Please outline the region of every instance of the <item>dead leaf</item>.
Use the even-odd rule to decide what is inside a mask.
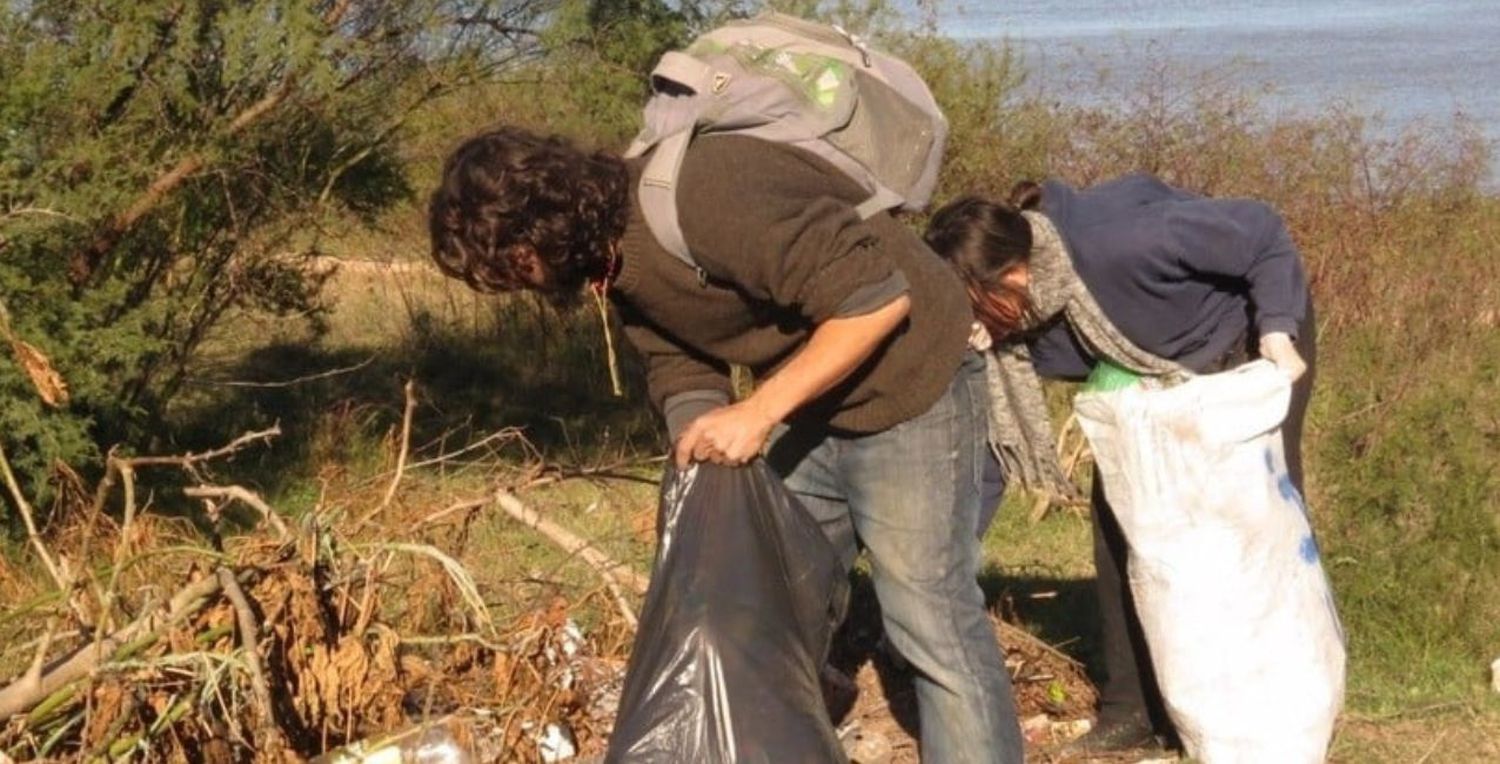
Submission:
[[[17,361],[29,377],[43,402],[54,408],[67,403],[69,399],[68,388],[61,376],[53,367],[48,357],[35,347],[18,338],[11,337],[11,345]]]

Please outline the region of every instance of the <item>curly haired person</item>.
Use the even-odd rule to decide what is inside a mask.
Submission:
[[[448,159],[429,211],[433,258],[443,271],[486,293],[531,290],[566,298],[590,287],[606,295],[645,362],[649,395],[667,422],[677,463],[743,464],[762,453],[819,523],[847,566],[865,548],[889,641],[915,669],[923,759],[934,762],[1022,762],[1022,745],[1011,688],[976,579],[980,552],[976,536],[988,401],[983,359],[968,346],[972,312],[959,277],[901,222],[885,212],[863,220],[856,209],[868,192],[824,160],[795,147],[742,136],[700,136],[689,147],[678,179],[679,222],[698,269],[662,249],[644,221],[636,193],[644,161],[579,150],[566,142],[507,127],[467,139]],[[758,385],[743,401],[731,399],[730,365],[751,368]]]

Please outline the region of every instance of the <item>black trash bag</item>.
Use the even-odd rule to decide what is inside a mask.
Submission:
[[[816,523],[763,461],[737,469],[703,463],[683,472],[669,469],[663,481],[657,558],[627,670],[618,716],[605,761],[611,764],[755,763],[804,764],[847,761],[826,710],[818,676],[849,592],[846,571]]]

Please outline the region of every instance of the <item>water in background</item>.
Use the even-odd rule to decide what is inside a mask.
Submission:
[[[1277,110],[1311,114],[1342,101],[1383,117],[1390,132],[1419,120],[1443,126],[1460,114],[1478,124],[1492,140],[1500,137],[1500,0],[988,0],[944,2],[938,18],[940,32],[960,39],[1008,39],[1022,54],[1032,74],[1029,86],[1062,101],[1108,100],[1132,89],[1165,61],[1182,74],[1209,72],[1252,86],[1271,85],[1265,103]],[[1091,75],[1102,68],[1109,72],[1104,87]],[[1500,170],[1500,155],[1491,167]]]

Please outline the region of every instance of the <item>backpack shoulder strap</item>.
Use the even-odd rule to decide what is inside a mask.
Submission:
[[[727,84],[727,79],[706,62],[682,52],[672,51],[663,55],[652,73],[652,85],[656,93],[646,107],[646,127],[626,152],[626,157],[641,156],[652,150],[643,171],[639,187],[641,210],[649,229],[662,247],[703,275],[703,271],[691,255],[681,228],[677,200],[678,180],[687,149],[694,136],[705,98],[714,95]]]
[[[866,220],[881,212],[903,206],[906,200],[902,195],[886,187],[881,185],[875,193],[855,207],[856,212],[862,220]]]
[[[687,148],[693,136],[692,129],[677,131],[659,141],[644,168],[639,187],[639,197],[642,214],[649,228],[659,244],[670,253],[697,270],[701,269],[691,255],[681,228],[677,202],[678,179]]]

